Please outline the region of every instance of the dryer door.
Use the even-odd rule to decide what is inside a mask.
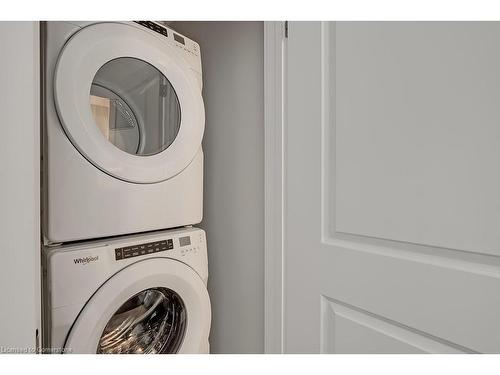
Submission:
[[[113,276],[91,297],[77,318],[66,340],[64,352],[71,353],[116,354],[134,353],[138,354],[157,353],[202,353],[207,351],[211,316],[209,296],[205,285],[197,273],[187,265],[175,260],[163,258],[152,258],[130,265]]]
[[[71,37],[61,52],[56,67],[54,79],[54,94],[56,108],[66,135],[82,155],[95,166],[111,176],[133,183],[154,183],[166,180],[181,172],[192,161],[200,147],[204,129],[204,108],[200,86],[179,48],[162,35],[154,35],[140,26],[130,23],[99,23],[85,27]]]

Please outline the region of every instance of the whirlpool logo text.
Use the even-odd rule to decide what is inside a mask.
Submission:
[[[90,256],[82,258],[77,258],[73,259],[73,260],[75,264],[84,265],[88,264],[92,262],[98,261],[99,257],[100,256]]]

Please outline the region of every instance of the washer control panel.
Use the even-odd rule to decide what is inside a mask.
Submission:
[[[174,248],[172,239],[166,239],[166,240],[144,243],[125,247],[115,248],[115,258],[118,262],[118,260],[128,259],[134,257],[156,253],[171,250]]]

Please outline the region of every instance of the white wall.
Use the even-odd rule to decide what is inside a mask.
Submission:
[[[0,106],[2,135],[0,141],[0,250],[1,254],[0,271],[0,350],[31,348],[35,348],[35,332],[40,322],[40,274],[39,241],[40,237],[39,206],[39,65],[39,35],[38,22],[0,22],[0,50],[3,51],[0,61]]]
[[[206,228],[209,251],[209,291],[211,295],[213,314],[211,337],[211,351],[215,353],[262,353],[264,349],[264,132],[263,67],[263,22],[171,22],[170,26],[198,42],[201,46],[204,88],[203,92],[206,108],[206,126],[203,146],[205,154],[204,189],[204,219],[201,227]]]

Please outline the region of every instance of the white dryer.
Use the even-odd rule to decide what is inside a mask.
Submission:
[[[44,249],[44,313],[43,348],[44,352],[76,353],[209,353],[208,339],[211,319],[210,302],[206,286],[208,274],[205,233],[202,229],[186,228],[125,237]]]
[[[42,25],[44,134],[43,192],[44,198],[44,234],[46,243],[57,243],[169,228],[199,223],[202,218],[203,155],[201,145],[204,128],[204,106],[201,93],[202,81],[200,49],[197,43],[158,23],[147,21],[134,22],[47,22]]]

